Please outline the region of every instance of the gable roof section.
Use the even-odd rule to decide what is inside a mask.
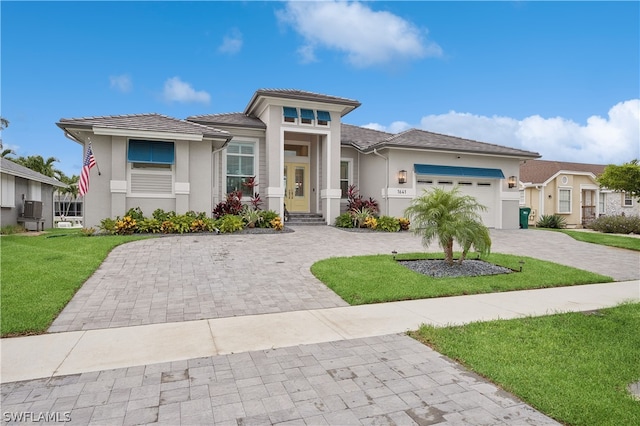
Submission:
[[[244,114],[251,115],[251,114],[261,98],[278,98],[302,101],[339,105],[344,106],[341,115],[344,115],[361,105],[361,103],[355,100],[347,98],[328,95],[294,89],[258,89],[254,94],[244,110]]]
[[[0,171],[6,174],[19,177],[30,180],[58,187],[67,187],[67,185],[55,179],[42,174],[23,166],[3,157],[0,157]]]
[[[139,114],[107,116],[62,119],[56,124],[65,131],[68,128],[78,128],[91,129],[98,128],[129,131],[130,130],[165,133],[195,135],[207,138],[215,138],[230,139],[231,135],[225,131],[193,122],[178,119],[155,113],[148,114]]]
[[[247,115],[240,112],[234,113],[211,114],[192,116],[187,117],[187,121],[205,125],[218,126],[226,126],[250,128],[266,129],[266,124],[256,117]]]
[[[366,145],[362,151],[370,151],[374,149],[391,148],[407,148],[442,151],[508,156],[522,158],[540,158],[539,153],[493,144],[485,143],[467,139],[435,133],[417,129],[410,129],[398,134],[394,134],[375,142],[361,145]]]
[[[350,145],[360,150],[364,150],[371,146],[387,139],[393,136],[393,134],[362,127],[341,123],[341,145]]]
[[[606,166],[602,165],[578,163],[543,160],[528,160],[520,166],[520,181],[528,183],[540,184],[544,183],[561,171],[569,173],[591,173],[597,177],[603,172]]]

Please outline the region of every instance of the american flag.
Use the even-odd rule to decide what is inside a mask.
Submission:
[[[89,186],[90,169],[96,165],[96,162],[93,153],[91,143],[89,143],[87,150],[85,154],[83,165],[81,172],[79,183],[79,195],[84,196],[88,192]]]

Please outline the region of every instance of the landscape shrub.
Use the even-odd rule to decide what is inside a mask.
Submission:
[[[240,216],[236,215],[227,214],[227,215],[222,216],[218,222],[218,228],[221,233],[230,233],[239,231],[244,228],[244,224],[242,219]]]
[[[152,217],[157,220],[161,223],[165,221],[170,219],[171,217],[175,215],[175,213],[173,212],[168,213],[163,210],[164,209],[158,208],[152,213]]]
[[[379,210],[379,206],[377,201],[371,197],[368,199],[364,199],[363,195],[360,195],[356,185],[349,185],[347,192],[347,208],[349,212],[354,212],[361,211],[364,207],[369,211],[372,216],[378,214]]]
[[[334,223],[336,227],[345,228],[353,228],[354,226],[354,222],[353,218],[351,214],[347,212],[347,213],[340,214],[335,220],[335,223]]]
[[[382,216],[377,219],[377,229],[381,231],[390,232],[397,232],[401,230],[399,219],[389,216]]]
[[[258,223],[259,228],[268,228],[272,227],[271,223],[274,219],[279,218],[279,216],[275,211],[271,210],[260,210],[259,213],[261,219]]]
[[[400,227],[401,231],[405,231],[409,230],[410,226],[410,220],[407,218],[402,217],[398,219]]]
[[[354,226],[360,228],[366,227],[365,223],[367,219],[373,216],[373,212],[366,207],[361,207],[360,209],[351,211],[352,220],[354,221]]]
[[[137,227],[137,222],[133,218],[129,216],[125,216],[124,218],[115,221],[115,233],[119,235],[131,235],[136,231]]]
[[[116,220],[119,220],[119,218],[115,219],[110,218],[106,218],[100,221],[99,229],[103,232],[102,233],[113,235],[116,231]]]
[[[278,231],[282,231],[284,228],[284,226],[279,216],[277,216],[269,222],[272,228]]]
[[[137,223],[137,228],[139,233],[157,233],[161,232],[161,228],[162,222],[155,218],[145,218]]]
[[[134,207],[136,208],[131,208],[126,212],[125,217],[129,217],[137,222],[141,221],[144,219],[144,215],[140,207]]]
[[[242,195],[242,191],[232,191],[226,195],[226,199],[216,205],[213,211],[215,218],[221,218],[226,215],[240,215],[243,210],[243,205],[241,201]]]
[[[640,234],[640,217],[636,216],[626,216],[618,215],[616,216],[603,216],[591,222],[588,226],[589,228],[602,233],[636,234]]]
[[[546,228],[557,229],[561,229],[566,227],[566,221],[564,217],[559,215],[542,215],[537,223],[537,227]]]

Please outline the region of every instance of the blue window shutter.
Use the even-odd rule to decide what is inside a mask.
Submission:
[[[283,111],[284,117],[289,118],[293,118],[297,119],[298,117],[297,109],[293,107],[283,107]]]
[[[151,150],[149,142],[145,141],[137,140],[129,140],[128,159],[129,162],[151,162]]]
[[[129,162],[147,163],[166,164],[173,164],[175,156],[174,146],[174,142],[162,142],[139,140],[132,140],[129,141],[128,155],[127,157]]]
[[[331,117],[329,112],[325,111],[317,111],[317,114],[318,120],[325,121],[331,121]]]
[[[152,162],[160,164],[174,164],[174,144],[171,142],[152,142]]]
[[[302,109],[300,110],[301,114],[301,119],[315,120],[315,115],[313,110],[306,109]]]

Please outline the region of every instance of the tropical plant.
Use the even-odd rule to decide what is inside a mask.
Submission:
[[[144,215],[140,207],[134,207],[136,208],[131,208],[126,212],[125,216],[128,216],[137,221],[141,221],[144,219]]]
[[[353,228],[354,226],[354,222],[353,218],[349,212],[341,214],[335,218],[335,225],[336,227],[345,228]]]
[[[400,217],[402,218],[398,218],[398,223],[399,221],[400,228],[402,231],[406,231],[409,230],[410,225],[410,221],[408,218]]]
[[[253,228],[259,225],[260,221],[262,220],[262,216],[260,215],[259,211],[251,207],[247,207],[244,211],[242,217],[246,223],[248,228]]]
[[[102,219],[100,223],[99,228],[103,233],[110,234],[115,234],[116,230],[116,221],[120,219],[118,218],[114,219],[110,218],[104,218],[106,219]]]
[[[244,224],[242,219],[240,216],[227,214],[223,216],[218,222],[219,228],[220,233],[228,233],[240,231],[244,228]]]
[[[61,172],[54,167],[54,163],[60,161],[54,157],[50,157],[45,160],[41,155],[36,155],[32,156],[24,157],[22,156],[15,159],[10,159],[14,162],[46,176],[53,178]]]
[[[94,235],[96,231],[95,228],[91,227],[87,228],[82,228],[81,231],[81,235],[88,237]]]
[[[260,210],[259,212],[260,216],[260,220],[258,222],[258,226],[261,228],[267,228],[271,227],[271,221],[279,217],[278,213],[272,210]]]
[[[400,231],[400,224],[399,219],[389,216],[382,216],[377,219],[377,229],[381,231],[390,232],[396,232]]]
[[[462,195],[458,187],[454,187],[450,192],[440,188],[435,188],[430,191],[426,189],[422,195],[413,199],[405,212],[413,224],[412,229],[415,234],[421,236],[423,245],[427,248],[433,240],[437,240],[444,252],[445,260],[449,265],[453,265],[453,245],[456,241],[463,249],[460,258],[460,264],[464,259],[472,247],[479,255],[487,255],[490,250],[491,242],[488,229],[482,224],[479,212],[486,210],[486,207],[478,203],[474,197],[467,195]]]
[[[379,211],[379,206],[377,201],[372,198],[366,199],[360,194],[358,189],[357,189],[356,185],[350,185],[347,190],[347,210],[351,212],[359,211],[365,208],[369,210],[372,215],[376,215]]]
[[[563,216],[555,215],[542,215],[535,226],[543,228],[561,229],[566,227],[566,221]]]
[[[78,186],[79,180],[79,175],[72,175],[70,178],[61,171],[57,171],[57,179],[61,182],[67,185],[67,186],[58,189],[59,194],[64,196],[65,201],[69,200],[70,202],[66,204],[66,209],[63,216],[68,216],[69,210],[72,203],[78,198],[79,194],[79,190]]]
[[[239,191],[233,191],[227,194],[225,201],[218,203],[215,207],[213,211],[215,218],[220,218],[226,215],[237,215],[241,214],[243,209],[243,205],[241,201],[242,197],[242,191],[238,190]]]
[[[366,207],[362,207],[356,210],[352,210],[351,213],[352,219],[354,223],[354,227],[361,228],[365,227],[365,221],[369,218],[373,216],[372,211]]]
[[[163,210],[164,209],[158,208],[152,213],[152,217],[157,220],[161,222],[163,222],[170,219],[170,217],[174,216],[176,214],[172,212],[168,213]]]
[[[153,218],[145,218],[137,223],[137,229],[139,233],[157,233],[161,232],[161,227],[162,223],[160,220]]]
[[[270,224],[272,228],[278,231],[280,231],[284,229],[284,226],[282,222],[280,217],[278,216],[270,221]]]
[[[376,218],[372,216],[370,216],[366,218],[363,224],[363,227],[368,228],[374,230],[377,228],[378,223]]]
[[[129,216],[125,216],[124,218],[115,221],[115,233],[119,235],[130,235],[135,232],[137,228],[137,224],[136,220]]]

